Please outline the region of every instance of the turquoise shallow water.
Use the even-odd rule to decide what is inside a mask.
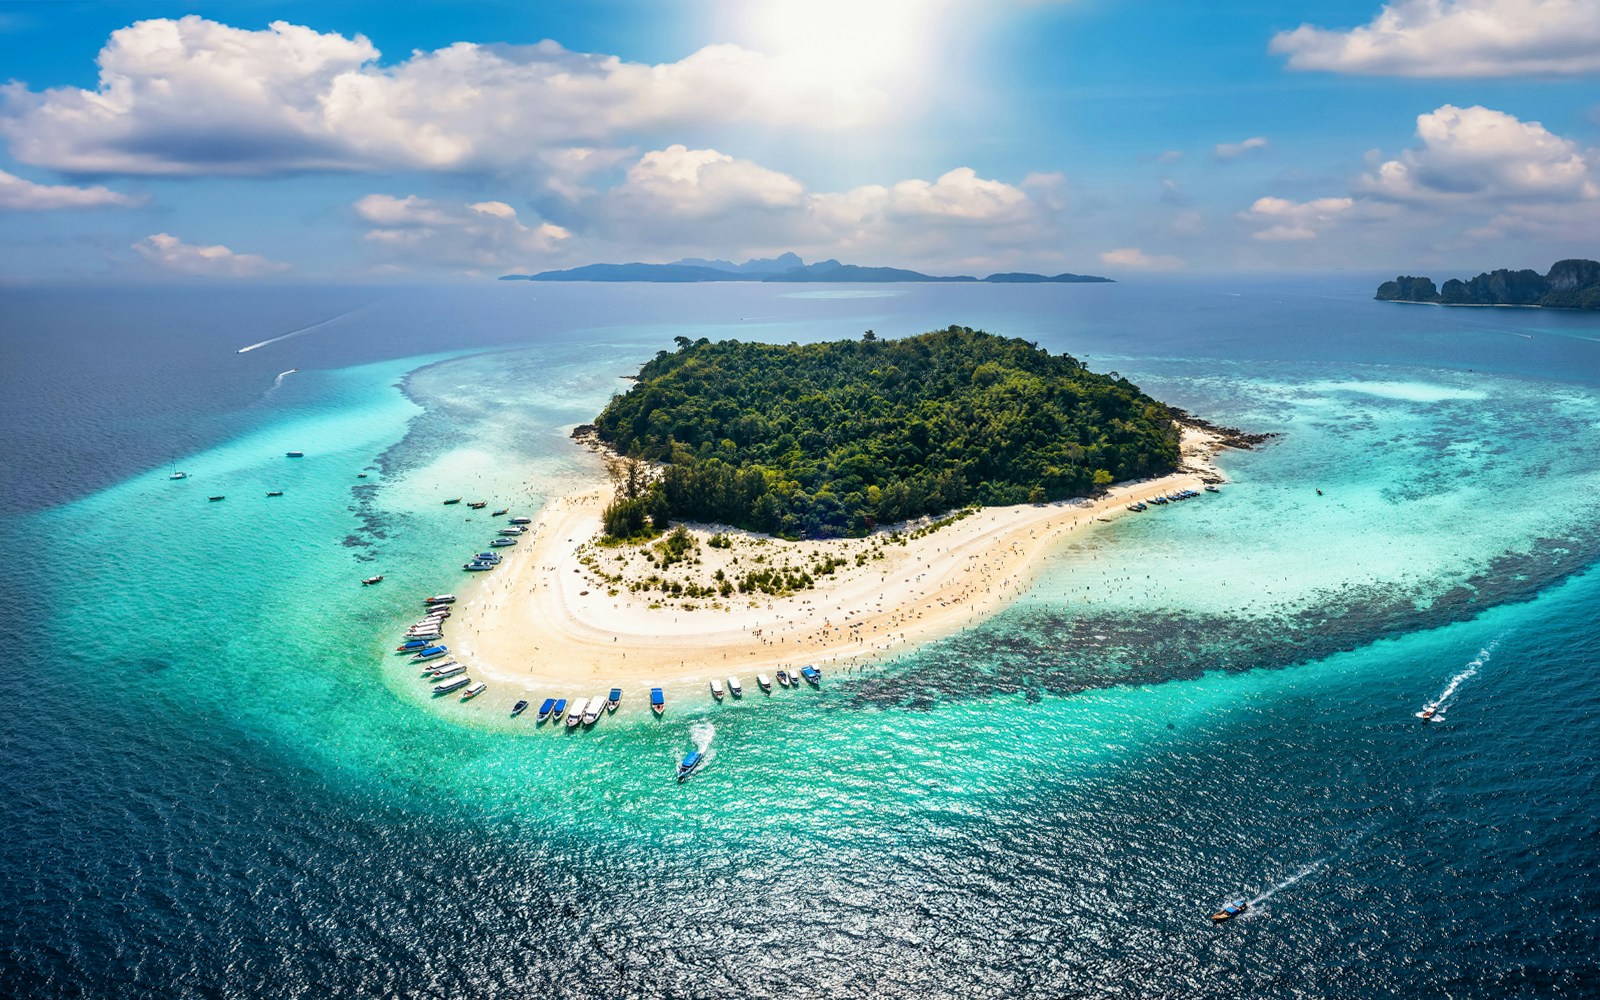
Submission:
[[[1597,719],[1590,625],[1596,604],[1593,435],[1600,370],[1592,317],[1385,308],[1352,284],[1250,286],[1234,297],[1188,288],[918,289],[872,298],[798,296],[767,289],[585,288],[436,290],[380,301],[323,330],[238,356],[232,350],[314,320],[314,295],[280,317],[224,297],[193,306],[189,340],[165,327],[142,390],[74,373],[127,407],[130,435],[45,393],[10,395],[29,432],[7,445],[49,494],[11,505],[2,525],[9,593],[30,595],[15,639],[27,662],[0,680],[16,709],[5,732],[8,853],[0,866],[0,987],[14,995],[524,995],[810,996],[1591,995],[1596,982]],[[508,721],[485,699],[437,710],[387,650],[420,594],[457,587],[461,557],[486,539],[482,519],[438,500],[467,493],[530,512],[583,476],[587,460],[566,439],[640,362],[680,333],[780,340],[912,332],[953,321],[1036,338],[1215,419],[1281,435],[1260,451],[1227,455],[1225,492],[1117,524],[1062,550],[1027,597],[997,618],[870,673],[830,676],[823,688],[722,706],[678,700],[660,723],[633,704],[585,734]],[[104,316],[23,300],[10,308],[66,352],[118,333]],[[1228,896],[1270,894],[1237,926],[1210,928],[1204,915]],[[1464,672],[1442,723],[1424,727],[1412,714]],[[678,786],[672,764],[697,742],[713,752],[701,775]],[[51,361],[42,336],[11,347],[22,369]],[[113,437],[128,476],[80,456]],[[353,293],[324,293],[329,316]]]

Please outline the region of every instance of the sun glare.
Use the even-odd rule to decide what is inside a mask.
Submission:
[[[933,0],[765,0],[744,6],[751,42],[780,60],[798,74],[844,86],[881,87],[897,91],[900,85],[914,82],[927,63],[946,4]]]

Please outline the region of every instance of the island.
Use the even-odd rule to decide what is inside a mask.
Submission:
[[[690,258],[663,264],[639,263],[597,263],[564,270],[555,270],[532,274],[507,274],[498,280],[683,283],[741,281],[752,282],[898,283],[905,282],[1016,283],[1113,283],[1113,278],[1067,273],[1048,275],[1020,272],[995,273],[981,279],[970,275],[934,276],[907,269],[847,264],[831,259],[807,265],[797,254],[787,253],[775,258],[754,259],[738,265],[728,261]]]
[[[596,483],[548,504],[500,569],[464,585],[451,649],[481,679],[519,685],[662,687],[681,693],[732,674],[746,680],[807,664],[854,669],[980,622],[1026,592],[1045,560],[1068,536],[1123,516],[1162,516],[1138,501],[1223,482],[1212,456],[1225,446],[1248,447],[1259,439],[1207,424],[1151,397],[1115,372],[1093,373],[1080,360],[1016,339],[956,326],[913,337],[780,345],[676,338],[676,350],[659,352],[575,439],[589,448]]]
[[[1375,295],[1376,300],[1386,301],[1463,306],[1513,306],[1576,309],[1600,309],[1600,262],[1584,259],[1565,259],[1557,262],[1543,275],[1532,269],[1513,270],[1503,269],[1482,273],[1467,281],[1452,278],[1438,288],[1430,278],[1404,275],[1380,285]]]

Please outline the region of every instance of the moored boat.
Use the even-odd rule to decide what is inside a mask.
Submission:
[[[456,601],[456,596],[452,594],[443,594],[425,598],[424,603],[429,605],[450,604]]]
[[[494,564],[484,562],[475,561],[463,564],[463,570],[471,572],[479,572],[491,570],[495,568]]]
[[[527,708],[529,704],[527,700],[518,700],[514,705],[511,713],[511,717],[515,718],[524,712]]]
[[[209,502],[214,502],[221,501],[225,499],[225,495],[217,495],[213,496],[209,496],[208,499]]]
[[[697,750],[688,753],[679,764],[677,772],[677,779],[680,783],[686,780],[704,762],[704,754]]]
[[[510,524],[524,525],[532,524],[532,519],[527,517],[514,517],[510,519]]]
[[[787,670],[781,668],[777,671],[776,675],[779,686],[786,688],[790,686],[791,680],[791,676]]]
[[[462,675],[467,670],[466,666],[458,663],[438,670],[432,671],[429,674],[436,680]]]
[[[720,702],[723,698],[725,693],[722,681],[717,679],[712,679],[709,683],[710,690],[713,698]]]
[[[368,586],[383,582],[384,577],[381,573],[372,577],[366,578],[361,581],[364,586]]]
[[[508,513],[508,509],[504,508],[491,512],[491,516],[497,517],[502,516]]]
[[[447,694],[466,686],[471,683],[470,678],[463,676],[458,676],[435,685],[433,689],[434,695],[440,695]]]
[[[566,724],[569,729],[578,727],[582,724],[583,718],[587,711],[588,703],[586,700],[581,702],[575,701],[570,710],[567,716]]]
[[[169,475],[169,480],[180,480],[188,478],[188,473],[176,470]]]
[[[466,505],[471,509],[482,509],[487,507],[487,502],[479,501],[481,502],[470,502]]]
[[[772,684],[770,679],[765,673],[758,673],[757,678],[757,682],[759,687],[763,692],[770,693],[772,689]]]
[[[283,491],[279,490],[269,491],[266,494],[267,497],[280,497],[284,495]]]
[[[808,682],[815,686],[820,686],[821,672],[814,666],[809,665],[801,668],[801,676]]]
[[[396,647],[397,652],[417,651],[429,647],[429,641],[419,638],[404,641],[402,644]]]
[[[595,696],[586,703],[582,718],[583,724],[587,726],[593,725],[605,711],[606,699],[602,696]]]
[[[651,688],[650,697],[650,703],[653,712],[659,716],[664,713],[665,705],[664,693],[662,688]]]
[[[461,701],[465,701],[475,697],[483,692],[487,686],[485,682],[480,681],[473,684],[462,693]]]
[[[547,721],[553,710],[555,703],[555,698],[546,698],[541,704],[537,713],[536,720],[539,724]]]
[[[727,683],[729,691],[734,698],[741,698],[743,693],[742,684],[736,676],[729,675],[727,679]]]
[[[1220,492],[1219,487],[1214,484],[1207,484],[1204,488],[1205,492],[1218,493]]]
[[[523,534],[526,529],[519,528],[514,528],[498,529],[497,535],[508,537],[517,537]]]
[[[519,543],[515,538],[497,537],[490,542],[491,547],[498,547],[513,546]]]
[[[566,712],[568,703],[566,699],[557,699],[550,713],[550,718],[552,722],[560,722]]]
[[[1212,914],[1210,918],[1213,923],[1219,924],[1242,914],[1248,910],[1249,905],[1247,901],[1241,897],[1227,903],[1218,911]]]
[[[299,458],[304,457],[304,452],[300,451],[288,451],[285,457],[294,458]]]
[[[462,497],[455,497],[457,498],[448,499],[443,501],[443,505],[453,505],[461,503]]]
[[[451,659],[434,664],[427,668],[427,672],[436,677],[442,676],[444,672],[458,665],[457,660]]]
[[[436,658],[448,654],[448,648],[444,646],[430,646],[416,653],[412,658],[415,661],[423,661]]]
[[[622,689],[618,688],[612,688],[609,693],[605,706],[608,713],[614,713],[620,705],[622,694]]]

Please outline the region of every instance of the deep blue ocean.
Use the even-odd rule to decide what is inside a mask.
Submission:
[[[499,284],[442,288],[0,289],[0,536],[11,668],[0,675],[0,995],[24,997],[628,996],[695,997],[1600,997],[1600,690],[1594,633],[1600,599],[1600,316],[1511,309],[1448,309],[1372,302],[1377,275],[1029,287]],[[1100,527],[1060,550],[1026,598],[994,618],[867,673],[831,675],[821,689],[719,705],[678,699],[659,723],[635,701],[591,731],[569,734],[508,717],[494,701],[433,703],[386,651],[424,593],[459,587],[461,556],[487,529],[439,498],[471,493],[530,514],[593,471],[567,436],[675,335],[783,342],[911,334],[955,323],[1038,341],[1215,421],[1277,436],[1256,451],[1224,453],[1222,494]],[[695,744],[712,749],[710,764],[679,786],[673,763]],[[1247,916],[1213,927],[1207,915],[1236,895],[1253,901]]]

